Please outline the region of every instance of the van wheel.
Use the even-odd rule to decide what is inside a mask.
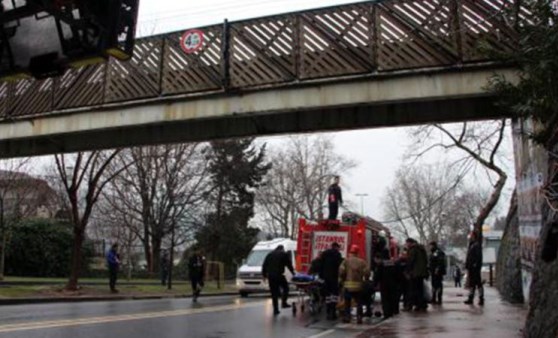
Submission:
[[[243,298],[244,298],[248,297],[248,293],[246,292],[240,292],[240,296]]]

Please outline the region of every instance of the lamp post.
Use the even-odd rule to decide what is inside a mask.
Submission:
[[[358,193],[360,194],[356,194],[354,195],[360,197],[361,214],[363,216],[364,216],[363,199],[363,198],[368,196],[368,194],[364,193]]]

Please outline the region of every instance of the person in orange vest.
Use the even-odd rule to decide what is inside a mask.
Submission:
[[[361,292],[363,287],[363,282],[370,278],[370,270],[366,261],[358,257],[359,249],[358,245],[352,245],[350,249],[350,255],[340,264],[339,273],[340,281],[343,285],[344,291],[344,315],[343,322],[350,323],[351,319],[351,308],[352,300],[355,299],[357,303],[357,324],[362,324],[363,310],[363,300],[361,296]]]
[[[342,194],[340,186],[339,187],[340,177],[338,176],[334,176],[334,179],[328,190],[328,207],[329,211],[328,220],[336,220],[338,215],[339,205],[343,204]]]

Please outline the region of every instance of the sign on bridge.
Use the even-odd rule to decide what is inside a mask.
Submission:
[[[182,36],[180,40],[180,45],[182,49],[186,54],[190,54],[195,52],[201,49],[203,45],[204,39],[204,33],[200,30],[195,29],[193,30],[189,30],[185,32]]]

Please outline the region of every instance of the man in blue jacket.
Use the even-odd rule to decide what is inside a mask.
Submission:
[[[109,269],[109,283],[110,289],[112,293],[116,293],[119,291],[115,287],[117,279],[118,269],[119,271],[120,260],[118,252],[118,244],[114,243],[111,247],[106,256],[107,260],[107,264]]]

